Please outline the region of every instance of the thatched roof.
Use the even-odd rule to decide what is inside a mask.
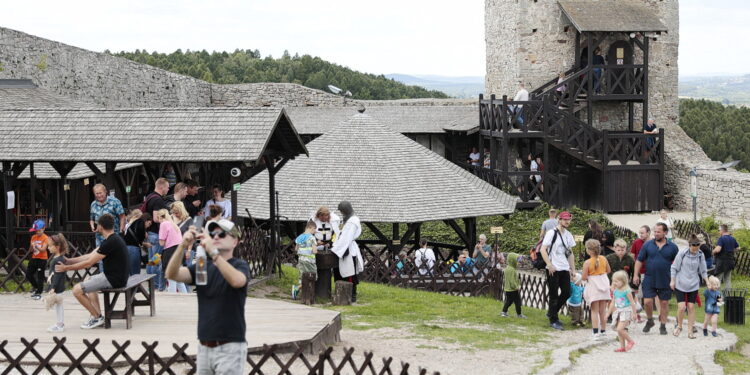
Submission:
[[[479,127],[478,109],[477,105],[467,106],[456,106],[375,106],[367,107],[366,113],[377,121],[386,124],[395,131],[403,134],[418,133],[444,133],[444,128],[467,130]],[[357,112],[355,107],[289,107],[287,112],[299,134],[319,135],[327,132],[338,124],[347,119]]]
[[[7,161],[42,161],[153,162],[241,162],[258,160],[267,149],[283,150],[287,148],[294,155],[308,152],[282,108],[160,108],[155,109],[26,109],[0,110],[0,141],[4,145],[0,160]]]
[[[417,222],[513,213],[517,200],[433,152],[379,122],[369,114],[356,114],[308,144],[309,157],[291,160],[276,175],[276,187],[279,194],[279,209],[281,215],[293,221],[305,221],[318,206],[326,205],[334,209],[341,200],[349,200],[362,220],[368,222]],[[263,172],[243,184],[238,194],[238,212],[244,213],[246,207],[254,217],[269,218],[268,173]]]
[[[667,28],[657,15],[655,6],[648,6],[643,1],[623,0],[605,0],[593,1],[571,0],[558,0],[562,10],[578,31],[631,32],[666,31]]]

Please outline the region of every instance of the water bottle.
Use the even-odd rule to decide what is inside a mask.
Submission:
[[[207,285],[207,257],[205,249],[200,244],[197,247],[195,263],[196,285]]]

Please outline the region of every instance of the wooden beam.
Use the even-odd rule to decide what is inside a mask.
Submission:
[[[366,227],[370,229],[377,238],[385,244],[388,245],[389,241],[390,241],[388,237],[383,234],[374,224],[369,222],[365,222]]]
[[[459,237],[461,241],[465,244],[467,249],[468,249],[472,248],[473,244],[472,243],[469,239],[467,235],[462,228],[458,225],[454,219],[448,219],[442,221],[447,225],[452,228]]]
[[[649,115],[649,89],[648,85],[649,59],[649,38],[644,35],[643,70],[643,92],[642,115],[642,128],[646,125]]]
[[[400,243],[402,247],[408,243],[408,242],[415,233],[415,230],[421,226],[421,223],[409,223],[411,224],[407,224],[407,230],[404,234],[400,239]]]

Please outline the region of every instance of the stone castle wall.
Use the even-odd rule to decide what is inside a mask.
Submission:
[[[13,30],[0,27],[0,62],[2,66],[0,78],[30,78],[38,85],[73,99],[106,107],[167,107],[182,106],[199,107],[208,106],[210,102],[211,88],[209,83],[102,53],[98,53],[78,48]]]

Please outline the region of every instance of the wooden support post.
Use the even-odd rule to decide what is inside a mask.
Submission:
[[[350,282],[341,280],[335,281],[335,290],[332,302],[334,306],[335,305],[351,305],[352,301],[353,284]]]
[[[29,163],[29,173],[30,179],[29,177],[30,195],[30,206],[31,222],[33,223],[36,219],[37,210],[36,209],[36,199],[37,183],[35,175],[34,167],[34,163]],[[46,218],[45,219],[45,224],[48,224]]]
[[[589,32],[587,35],[587,64],[590,69],[587,74],[587,118],[589,126],[593,126],[593,104],[594,88],[593,84],[594,74],[593,70],[591,67],[593,64],[593,52],[594,47],[592,38],[594,37],[593,33]]]
[[[646,125],[649,115],[649,89],[648,85],[649,61],[649,38],[644,35],[643,50],[643,84],[642,121],[641,129]]]
[[[628,122],[629,130],[630,132],[634,132],[634,103],[630,100],[628,103]]]
[[[392,255],[394,256],[398,254],[401,248],[400,238],[399,231],[399,223],[392,223],[392,233],[391,242],[389,246]]]
[[[315,294],[316,273],[310,272],[306,272],[302,274],[301,295],[301,300],[303,304],[309,305],[313,305],[315,302]]]
[[[274,159],[268,156],[263,156],[268,170],[269,196],[269,212],[271,224],[271,231],[269,256],[267,260],[268,267],[267,268],[267,275],[270,275],[273,271],[273,267],[278,249],[277,239],[278,237],[278,222],[275,192],[275,175],[276,171],[274,167]],[[232,206],[236,207],[235,201]]]
[[[472,217],[470,218],[465,218],[463,219],[465,227],[465,231],[468,241],[470,245],[467,247],[470,251],[477,242],[476,219]]]
[[[15,224],[13,218],[13,209],[8,209],[8,205],[12,202],[8,199],[8,192],[14,191],[13,188],[11,166],[11,162],[3,162],[3,171],[2,169],[3,177],[3,191],[4,189],[3,198],[3,210],[5,213],[5,229],[6,245],[2,255],[4,259],[14,248],[14,238],[15,240],[14,230]]]

